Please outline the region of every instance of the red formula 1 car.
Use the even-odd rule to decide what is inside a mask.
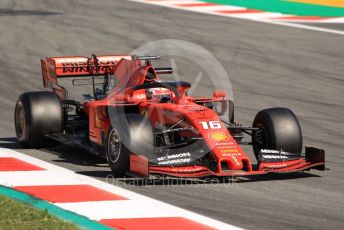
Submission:
[[[294,113],[285,108],[271,108],[260,111],[256,116],[251,127],[245,127],[234,122],[234,105],[223,91],[214,91],[212,98],[197,98],[188,96],[187,92],[191,84],[183,81],[161,81],[157,75],[173,73],[172,67],[160,68],[151,66],[151,61],[159,58],[155,56],[98,56],[92,55],[91,58],[81,57],[54,57],[41,60],[44,87],[52,89],[52,92],[45,91],[23,93],[18,99],[15,109],[15,127],[18,140],[22,145],[30,147],[41,147],[51,143],[51,139],[58,142],[73,142],[107,159],[114,175],[118,177],[128,174],[148,177],[151,174],[156,174],[180,177],[197,177],[218,176],[225,177],[253,175],[271,173],[283,173],[314,169],[325,170],[325,154],[323,150],[307,146],[302,154],[302,137],[300,125]],[[92,94],[84,95],[84,102],[69,99],[67,90],[57,83],[59,78],[72,78],[75,85],[87,79],[92,87]],[[251,144],[258,163],[252,165],[252,161],[239,145]],[[251,141],[247,142],[243,141],[244,134],[251,136]],[[225,120],[220,116],[224,114],[229,114]]]

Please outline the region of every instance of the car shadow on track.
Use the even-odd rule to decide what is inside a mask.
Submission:
[[[52,148],[42,150],[58,156],[58,159],[53,160],[53,162],[60,163],[71,163],[76,165],[97,167],[108,167],[106,160],[97,156],[93,155],[86,151],[77,147],[73,146],[57,145],[59,146]]]
[[[200,178],[202,179],[194,178],[175,178],[167,177],[145,178],[114,178],[108,175],[107,176],[106,180],[108,183],[117,184],[122,183],[129,185],[129,186],[133,185],[138,186],[166,186],[171,185],[169,186],[180,185],[207,185],[230,184],[242,183],[255,182],[265,181],[286,180],[292,180],[311,177],[320,177],[320,176],[312,174],[305,172],[295,172],[297,173],[285,174],[272,174],[255,176],[245,177],[226,177],[220,178],[214,177]]]
[[[23,148],[18,142],[16,138],[17,137],[4,137],[0,138],[0,147],[4,148],[13,149],[23,149]]]
[[[215,177],[199,178],[179,178],[160,176],[150,176],[150,178],[137,178],[128,176],[124,178],[117,178],[113,177],[110,171],[78,171],[77,173],[88,176],[94,177],[106,182],[110,184],[117,185],[123,187],[138,186],[136,187],[145,186],[173,186],[184,185],[182,186],[207,185],[232,184],[243,183],[267,181],[284,180],[291,180],[314,177],[321,177],[307,172],[296,172],[288,174],[271,174],[246,177],[223,177],[219,178]]]

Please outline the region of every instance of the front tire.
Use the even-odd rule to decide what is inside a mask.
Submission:
[[[132,153],[142,155],[149,157],[147,154],[153,154],[154,148],[154,137],[153,130],[150,123],[148,119],[140,115],[134,114],[130,114],[126,115],[122,114],[116,116],[111,119],[111,126],[107,135],[106,146],[106,155],[108,162],[114,176],[117,177],[123,177],[130,169],[130,154]]]
[[[297,118],[294,113],[290,110],[286,108],[271,108],[269,109],[265,109],[259,112],[256,116],[253,123],[253,127],[260,128],[260,130],[253,133],[252,137],[253,147],[254,152],[257,159],[260,150],[263,149],[282,150],[286,152],[295,153],[302,153],[302,134],[300,125]]]
[[[119,132],[118,129],[110,127],[110,129],[107,136],[106,151],[106,155],[108,163],[111,169],[114,176],[117,177],[123,177],[128,170],[130,165],[130,152],[123,143],[122,137]]]

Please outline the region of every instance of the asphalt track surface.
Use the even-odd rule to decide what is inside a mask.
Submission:
[[[250,125],[257,111],[264,108],[278,106],[288,107],[296,113],[300,120],[303,131],[305,144],[326,149],[328,171],[295,174],[291,176],[269,176],[247,181],[241,180],[236,183],[212,184],[184,184],[178,180],[168,181],[177,185],[166,186],[162,181],[137,187],[120,181],[119,185],[129,189],[243,228],[253,229],[340,229],[344,223],[344,185],[343,180],[344,150],[344,77],[344,36],[262,23],[175,10],[119,0],[90,1],[82,0],[58,1],[43,1],[31,0],[14,2],[1,0],[0,5],[0,80],[0,146],[10,148],[96,178],[104,181],[110,173],[104,161],[88,155],[79,150],[60,147],[54,150],[45,150],[23,149],[16,143],[13,125],[13,111],[15,102],[19,94],[23,92],[42,89],[39,58],[46,56],[73,55],[88,55],[94,53],[127,53],[148,42],[161,39],[178,39],[195,43],[208,50],[220,61],[230,76],[234,90],[237,119],[246,124]],[[183,74],[183,80],[193,81],[189,76],[196,76],[188,70],[188,65],[181,63],[178,68]],[[200,83],[199,93],[210,86],[205,80]]]

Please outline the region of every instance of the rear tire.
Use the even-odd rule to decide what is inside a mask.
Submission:
[[[62,133],[63,112],[61,103],[57,95],[51,92],[43,91],[39,92],[32,92],[22,93],[16,103],[14,115],[14,120],[17,139],[22,146],[31,148],[46,147],[51,146],[54,142],[47,138],[46,137],[47,134]]]
[[[290,110],[286,108],[269,108],[271,109],[266,109],[259,112],[254,119],[253,126],[262,129],[259,131],[257,131],[252,135],[253,149],[256,157],[256,159],[261,149],[284,150],[282,151],[293,153],[302,153],[302,134],[300,125],[297,118],[294,113]]]

